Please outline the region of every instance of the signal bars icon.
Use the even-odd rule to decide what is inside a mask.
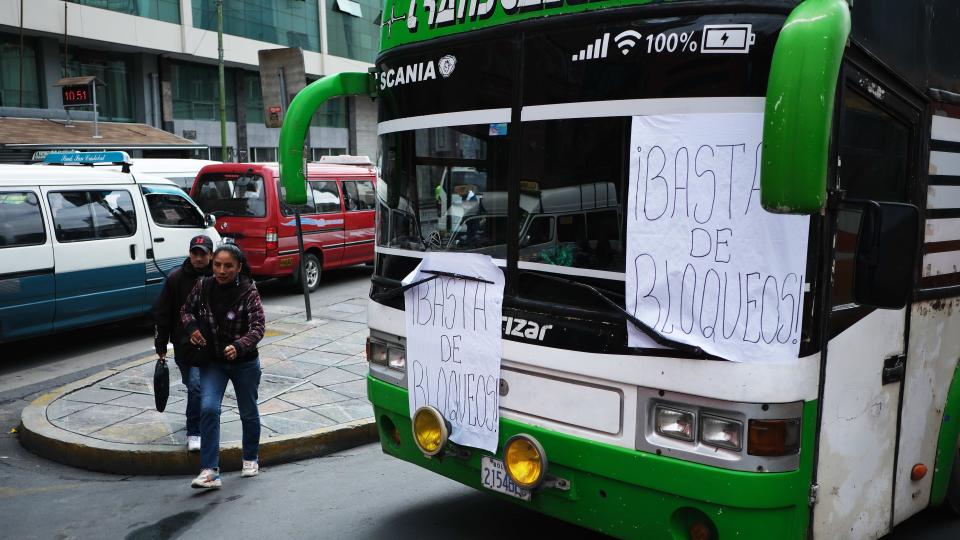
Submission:
[[[576,62],[580,61],[598,59],[607,57],[610,34],[609,33],[605,33],[602,38],[598,38],[592,43],[572,56],[572,61]]]
[[[605,33],[602,38],[598,38],[584,49],[582,49],[576,54],[572,55],[572,62],[582,61],[606,58],[608,54],[608,47],[610,39],[610,33]],[[641,38],[641,34],[633,30],[627,30],[617,34],[614,38],[614,42],[620,50],[623,55],[627,55]]]

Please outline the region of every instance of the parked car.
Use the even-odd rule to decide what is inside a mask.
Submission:
[[[159,293],[166,274],[183,262],[191,237],[207,233],[216,243],[220,240],[212,217],[207,217],[173,182],[159,177],[87,167],[1,165],[0,170],[0,342],[29,337],[146,314]],[[97,153],[94,157],[114,164],[129,158],[121,152]],[[84,159],[72,154],[71,161]]]
[[[299,270],[299,254],[293,208],[285,203],[279,180],[279,166],[275,163],[228,163],[203,167],[190,194],[203,211],[216,216],[218,230],[225,240],[234,242],[244,250],[254,275],[259,278],[292,277],[299,283],[303,278],[312,292],[319,287],[322,271],[334,268],[373,262],[374,249],[376,194],[376,169],[367,161],[359,165],[309,163],[306,173],[309,186],[307,203],[301,210],[304,246],[305,273],[301,276]]]

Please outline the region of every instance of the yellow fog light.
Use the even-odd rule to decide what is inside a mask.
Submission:
[[[545,478],[547,467],[547,461],[544,449],[535,439],[528,435],[519,434],[510,438],[505,445],[504,454],[504,461],[506,470],[510,478],[520,487],[526,489],[533,489],[539,486]]]
[[[433,407],[425,405],[417,409],[413,418],[413,432],[415,443],[425,456],[435,456],[441,451],[446,443],[449,434],[446,423],[439,411]]]

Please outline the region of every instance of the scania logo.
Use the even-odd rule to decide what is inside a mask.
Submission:
[[[456,57],[451,55],[446,55],[439,60],[439,67],[440,73],[443,78],[448,78],[452,74],[455,69],[457,61]]]
[[[223,222],[221,225],[221,229],[224,230],[226,230],[228,228],[228,224],[227,222]]]
[[[378,72],[377,76],[382,90],[399,86],[433,80],[437,78],[438,65],[441,77],[449,78],[456,68],[457,60],[454,55],[445,55],[436,63],[432,60],[407,65]]]

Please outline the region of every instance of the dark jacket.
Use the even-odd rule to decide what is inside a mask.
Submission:
[[[233,362],[241,362],[253,360],[258,356],[257,343],[263,338],[265,326],[265,317],[259,293],[253,281],[242,275],[239,284],[234,286],[241,288],[231,305],[211,306],[212,289],[218,286],[214,277],[207,277],[197,282],[180,311],[181,321],[186,335],[190,335],[194,330],[199,329],[198,319],[203,320],[211,335],[205,335],[212,352],[213,360],[223,361],[223,349],[231,344],[237,349],[237,357]]]
[[[177,348],[184,338],[181,327],[180,318],[180,310],[198,279],[212,274],[211,266],[209,265],[201,271],[196,270],[187,257],[181,266],[170,273],[167,277],[160,295],[153,307],[152,311],[155,323],[155,349],[158,354],[165,354],[167,350],[167,343],[172,342]]]

